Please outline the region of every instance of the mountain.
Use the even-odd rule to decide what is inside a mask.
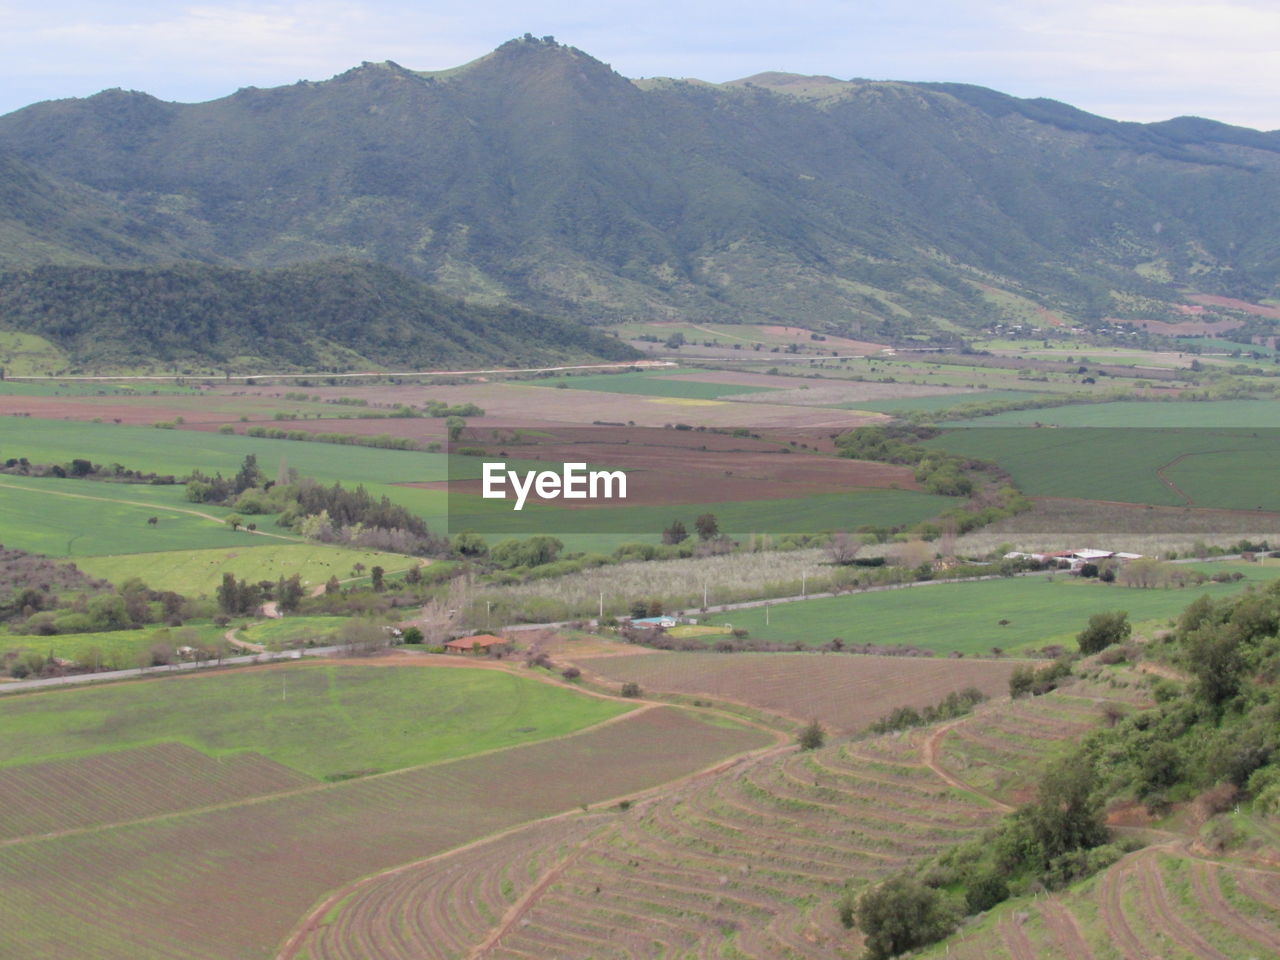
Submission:
[[[639,355],[623,342],[575,322],[541,317],[513,307],[481,307],[450,298],[418,281],[378,264],[328,260],[267,271],[193,264],[137,268],[51,265],[0,274],[0,315],[10,327],[45,338],[66,353],[80,369],[134,367],[152,364],[168,369],[176,366],[225,367],[240,373],[285,370],[415,369],[444,369],[480,366],[528,366],[567,360],[630,359]]]
[[[665,79],[632,82],[578,49],[526,36],[458,69],[433,73],[370,62],[324,82],[241,91],[209,103],[178,104],[115,89],[84,99],[40,103],[0,118],[0,151],[61,186],[68,210],[108,204],[120,235],[149,238],[118,250],[63,235],[47,245],[49,262],[196,259],[262,269],[338,257],[376,261],[478,304],[509,304],[591,322],[672,318],[706,321],[796,322],[840,332],[892,335],[954,331],[1046,307],[1080,323],[1112,316],[1167,319],[1188,288],[1252,301],[1280,294],[1280,136],[1187,117],[1150,125],[1111,121],[1054,101],[1018,99],[979,87],[764,74],[727,84]],[[0,263],[31,262],[31,248],[0,233]],[[170,245],[157,255],[151,237]]]

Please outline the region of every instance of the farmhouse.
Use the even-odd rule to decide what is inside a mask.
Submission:
[[[634,619],[630,621],[632,626],[648,629],[654,629],[661,628],[665,629],[673,627],[678,623],[677,618],[670,616],[657,616]]]
[[[1082,548],[1078,549],[1038,553],[1030,553],[1015,551],[1005,554],[1004,559],[1031,559],[1043,564],[1053,564],[1076,571],[1086,564],[1096,564],[1104,560],[1113,560],[1123,562],[1142,558],[1141,554]]]
[[[485,634],[451,640],[444,644],[446,651],[450,653],[463,654],[469,653],[478,654],[486,653],[490,648],[504,646],[509,642],[502,638]]]

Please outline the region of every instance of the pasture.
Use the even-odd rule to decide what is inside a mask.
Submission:
[[[955,662],[943,659],[807,653],[627,653],[583,658],[577,662],[589,672],[616,683],[635,681],[645,690],[729,700],[778,714],[802,724],[816,718],[826,729],[842,736],[856,733],[900,705],[920,708],[937,703],[951,692],[974,686],[992,698],[1007,695],[1009,677],[1016,666],[1014,661],[970,660]]]
[[[0,723],[7,734],[0,746],[0,767],[173,742],[182,743],[214,758],[252,751],[316,779],[399,769],[564,735],[629,711],[629,704],[585,696],[571,689],[500,670],[455,667],[300,664],[277,668],[148,680],[88,689],[67,689],[8,698],[0,703]]]
[[[668,707],[637,710],[623,719],[566,737],[350,781],[287,789],[283,795],[51,838],[27,837],[0,847],[0,872],[7,894],[0,902],[0,925],[6,930],[6,949],[27,960],[93,955],[98,960],[206,960],[210,957],[262,960],[273,957],[296,923],[324,897],[359,878],[431,856],[528,821],[566,812],[576,821],[578,808],[656,786],[774,740],[760,731]],[[212,891],[235,891],[234,918],[224,910],[190,908],[206,901]],[[392,733],[424,705],[420,702],[399,713],[387,711]],[[385,732],[373,732],[361,745],[375,747]],[[128,795],[129,784],[110,783],[110,791]],[[382,675],[400,671],[368,667],[365,672]],[[55,902],[58,910],[37,909]]]
[[[1239,591],[1239,584],[1210,584],[1182,589],[1138,589],[1061,576],[1051,580],[1042,575],[963,583],[939,583],[770,605],[710,614],[702,619],[748,630],[752,639],[816,648],[839,636],[845,644],[906,645],[941,654],[956,652],[971,656],[986,656],[996,647],[1009,654],[1054,643],[1074,648],[1074,638],[1093,613],[1125,609],[1134,623],[1171,618],[1202,593],[1217,597]]]
[[[397,554],[312,543],[291,544],[260,538],[251,549],[215,549],[168,551],[86,557],[76,562],[80,569],[118,584],[137,576],[155,590],[170,590],[190,596],[212,595],[226,571],[251,583],[300,575],[303,586],[312,587],[324,584],[332,577],[345,580],[358,576],[354,568],[358,563],[366,572],[374,566],[381,566],[388,575],[401,572],[419,563],[418,559]]]
[[[114,497],[116,485],[64,480],[59,487],[36,485],[37,481],[11,483],[9,478],[0,476],[0,539],[6,546],[56,557],[84,557],[117,554],[123,552],[175,551],[208,548],[236,551],[278,541],[243,530],[235,531],[214,516],[203,516],[192,506],[162,510],[153,504],[117,502]],[[157,524],[147,522],[156,516]]]

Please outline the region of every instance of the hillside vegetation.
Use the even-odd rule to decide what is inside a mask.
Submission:
[[[195,264],[140,268],[46,266],[0,274],[0,324],[41,336],[65,351],[78,366],[133,365],[149,360],[165,364],[212,364],[245,369],[437,368],[461,365],[529,365],[575,359],[628,359],[637,355],[629,346],[575,323],[537,316],[515,308],[471,306],[383,266],[345,261],[329,261],[271,270],[255,270]]]
[[[163,236],[175,255],[262,267],[352,255],[381,262],[478,302],[512,303],[589,320],[656,319],[800,324],[875,335],[941,332],[1011,316],[1009,302],[1039,304],[1085,322],[1118,316],[1170,319],[1186,288],[1254,300],[1274,295],[1280,272],[1271,230],[1280,209],[1280,137],[1189,118],[1154,124],[1118,123],[1047,100],[1023,100],[965,85],[831,80],[812,85],[778,74],[722,85],[670,80],[633,82],[573,47],[527,36],[457,70],[423,74],[390,62],[364,64],[328,81],[241,91],[213,102],[181,105],[122,90],[34,105],[0,118],[0,148],[63,193],[46,201],[65,213],[41,258],[59,262],[132,263],[154,251],[144,234]],[[30,263],[30,247],[0,230],[0,263]],[[112,248],[106,233],[133,238]]]

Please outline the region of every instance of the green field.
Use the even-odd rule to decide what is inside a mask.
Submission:
[[[275,619],[259,620],[238,629],[236,635],[238,639],[265,646],[269,651],[282,649],[294,641],[327,640],[345,624],[349,622],[348,618],[321,616],[291,616]]]
[[[708,615],[704,620],[747,629],[752,639],[817,647],[838,636],[848,644],[910,645],[943,654],[958,651],[967,655],[986,655],[996,646],[1009,653],[1054,643],[1074,646],[1074,638],[1093,613],[1126,609],[1134,622],[1173,617],[1200,595],[1222,596],[1241,590],[1240,584],[1212,584],[1186,589],[1135,589],[1060,576],[1051,581],[1040,576],[965,583],[948,583],[771,605],[767,625],[765,608],[751,608]],[[1268,571],[1253,565],[1222,565],[1212,569],[1240,569],[1259,579],[1280,575],[1280,567]]]
[[[83,496],[68,496],[9,485],[7,477],[0,477],[0,540],[5,546],[56,557],[76,557],[140,552],[215,548],[237,550],[277,541],[245,531],[234,531],[223,523],[186,513],[164,512],[145,504],[118,503],[89,497],[111,497],[108,485],[66,480],[84,490]],[[151,516],[159,517],[156,525],[147,523]]]
[[[225,571],[252,583],[300,574],[304,586],[323,584],[332,576],[345,580],[354,577],[353,566],[359,562],[367,570],[380,565],[388,575],[405,570],[419,562],[403,555],[311,543],[287,544],[259,537],[251,549],[217,549],[172,551],[91,557],[76,562],[85,572],[118,584],[133,577],[141,578],[151,589],[170,590],[190,596],[212,595]]]
[[[213,756],[253,751],[315,778],[397,769],[560,736],[626,712],[631,707],[503,671],[459,668],[298,665],[261,670],[169,678],[88,689],[69,689],[0,699],[0,766],[91,754],[164,742],[180,742]]]
[[[1157,505],[1272,511],[1280,510],[1280,488],[1273,482],[1280,468],[1280,431],[1236,429],[1226,430],[1154,428],[1044,428],[974,427],[950,430],[927,443],[952,452],[992,460],[1008,471],[1017,486],[1029,496],[1082,498]],[[1072,407],[1068,410],[1088,410],[1092,407]]]
[[[454,494],[450,522],[451,532],[474,530],[493,537],[535,534],[619,534],[625,541],[637,535],[658,534],[678,517],[690,531],[697,515],[709,512],[717,517],[721,531],[740,537],[753,533],[809,533],[833,530],[852,530],[862,526],[903,526],[931,517],[960,503],[956,499],[906,490],[864,489],[785,500],[718,502],[656,506],[626,506],[572,509],[530,503],[517,514],[506,501],[486,500],[471,494]]]
[[[843,403],[837,406],[841,409],[858,409],[876,412],[914,411],[937,412],[948,410],[971,403],[984,403],[996,401],[1021,401],[1046,394],[1019,390],[988,390],[979,392],[958,393]]]
[[[765,387],[666,379],[675,374],[685,373],[696,374],[696,370],[665,370],[655,373],[602,374],[530,380],[531,385],[626,394],[691,399],[709,399],[740,394],[769,392],[775,388]]]
[[[129,468],[181,476],[197,468],[206,473],[234,474],[247,453],[255,454],[262,469],[272,478],[281,462],[305,475],[327,482],[388,484],[446,479],[446,455],[421,452],[347,447],[315,442],[262,439],[206,432],[26,418],[0,418],[0,458],[26,457],[33,463],[62,463],[79,456],[106,465],[118,462]]]
[[[199,642],[209,644],[225,633],[225,629],[209,623],[193,623],[180,628],[158,627],[154,626],[141,629],[47,636],[0,635],[0,652],[13,650],[28,651],[74,661],[83,665],[91,665],[96,662],[109,669],[128,669],[138,665],[138,656],[156,644],[163,643],[176,647],[184,643],[176,635],[182,630],[189,628],[195,631]]]
[[[1089,404],[1077,404],[1053,408],[1013,411],[966,421],[955,421],[947,426],[968,427],[1032,426],[1036,424],[1061,427],[1154,428],[1195,428],[1210,429],[1233,428],[1274,428],[1280,424],[1280,400],[1226,400],[1196,402],[1182,401],[1153,402],[1129,401]],[[981,394],[973,399],[984,399],[995,395]]]

